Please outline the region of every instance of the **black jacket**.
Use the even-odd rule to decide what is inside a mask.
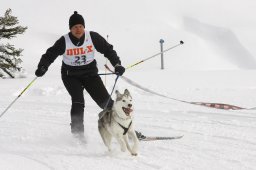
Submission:
[[[97,51],[104,55],[111,63],[114,67],[117,64],[121,64],[121,62],[115,50],[113,50],[113,46],[106,41],[102,36],[95,32],[90,31],[90,34],[93,44]],[[53,63],[55,59],[59,56],[64,54],[66,48],[65,39],[63,35],[62,37],[58,39],[52,47],[48,48],[45,54],[43,54],[38,65],[38,67],[44,66],[47,68],[49,67],[51,63]],[[87,65],[81,66],[72,66],[66,65],[63,61],[62,64],[62,74],[65,74],[69,72],[72,73],[76,73],[82,72],[90,74],[94,74],[98,72],[97,65],[96,61],[94,60],[93,62]],[[71,34],[71,32],[69,32],[69,36],[71,40],[74,45],[79,46],[84,43],[85,35],[84,35],[79,39],[78,39]]]

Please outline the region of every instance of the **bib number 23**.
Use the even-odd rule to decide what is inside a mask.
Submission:
[[[81,55],[83,56],[75,56],[75,64],[79,65],[84,64],[86,64],[86,55]]]

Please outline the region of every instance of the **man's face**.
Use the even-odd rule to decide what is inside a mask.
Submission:
[[[74,36],[79,39],[81,38],[85,31],[84,30],[84,26],[81,24],[77,24],[75,25],[70,29],[73,36]]]

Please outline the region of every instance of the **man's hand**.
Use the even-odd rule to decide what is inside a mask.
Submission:
[[[35,71],[35,75],[38,77],[41,77],[47,72],[48,68],[44,66],[42,66],[38,67],[39,68]]]
[[[116,65],[115,66],[115,73],[121,76],[122,76],[125,71],[125,69],[122,65],[118,64]]]

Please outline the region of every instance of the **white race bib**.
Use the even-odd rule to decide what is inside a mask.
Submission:
[[[90,33],[87,30],[85,33],[85,38],[84,43],[80,46],[75,46],[72,42],[68,34],[64,35],[66,46],[65,52],[63,55],[63,62],[68,65],[73,66],[81,66],[86,65],[90,63],[94,60],[94,53],[95,49],[91,39]]]

